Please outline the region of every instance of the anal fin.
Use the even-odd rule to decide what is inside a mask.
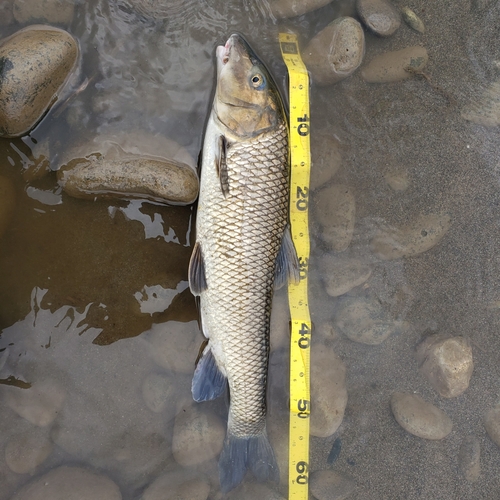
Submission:
[[[214,357],[210,348],[210,344],[208,344],[205,349],[203,354],[197,365],[193,376],[192,385],[192,395],[194,400],[198,402],[212,400],[220,396],[226,390],[227,380],[218,367]]]
[[[296,283],[300,280],[299,263],[297,255],[290,231],[290,227],[288,224],[284,232],[280,250],[277,257],[275,272],[275,289],[279,289],[288,282]]]

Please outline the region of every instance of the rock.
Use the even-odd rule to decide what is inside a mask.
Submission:
[[[402,49],[397,51],[384,53],[375,57],[361,69],[361,77],[367,82],[372,83],[380,83],[395,82],[407,79],[414,75],[422,72],[428,61],[428,55],[426,49],[420,46],[415,46]]]
[[[52,453],[53,446],[46,433],[36,428],[22,434],[18,434],[12,437],[5,446],[5,455],[6,463],[12,471],[20,474],[33,473],[36,468]]]
[[[450,227],[451,223],[450,217],[446,214],[430,214],[418,217],[411,226],[404,228],[391,228],[379,231],[379,234],[374,237],[371,244],[373,250],[379,258],[386,260],[390,260],[406,256],[416,255],[424,252],[430,249],[440,242]]]
[[[67,150],[57,162],[62,165],[58,172],[59,182],[67,194],[79,198],[89,199],[102,198],[139,198],[179,205],[194,203],[198,194],[199,182],[194,161],[187,151],[174,141],[158,136],[149,137],[141,133],[117,134],[110,134],[96,138],[93,142]]]
[[[312,165],[310,183],[310,189],[314,190],[329,182],[333,177],[340,167],[342,160],[341,145],[333,133],[326,131],[319,131],[311,136],[311,147]]]
[[[333,434],[339,427],[343,419],[344,413],[347,403],[347,393],[345,383],[346,373],[346,369],[345,365],[339,357],[329,348],[321,344],[313,344],[311,355],[312,360],[311,367],[311,408],[310,431],[311,435],[319,437],[327,437]]]
[[[215,459],[221,451],[226,431],[225,427],[220,419],[214,414],[209,411],[202,411],[199,405],[192,404],[183,408],[177,415],[175,419],[172,447],[172,453],[177,463],[186,467],[202,463],[208,460]]]
[[[337,184],[320,190],[316,195],[314,201],[314,210],[316,218],[321,227],[321,238],[328,247],[338,252],[343,251],[347,249],[352,239],[354,229],[355,217],[355,199],[349,187]]]
[[[196,321],[185,323],[171,321],[161,324],[154,324],[149,332],[147,337],[151,347],[151,354],[154,361],[161,367],[176,373],[193,374],[200,347],[204,340],[199,331],[198,325]]]
[[[48,26],[34,25],[19,31],[4,40],[0,46],[0,58],[3,62],[0,78],[0,137],[16,137],[21,136],[33,128],[56,100],[60,92],[76,65],[79,55],[78,43],[70,34],[62,30]]]
[[[332,0],[273,0],[270,4],[272,14],[278,18],[288,18],[298,16],[317,9],[329,4]]]
[[[40,0],[14,0],[13,13],[16,20],[20,23],[26,23],[43,22],[68,25],[72,22],[74,14],[75,6],[74,0],[43,0],[41,3]]]
[[[343,334],[353,341],[370,345],[377,345],[381,343],[394,333],[398,327],[397,323],[391,321],[379,302],[369,299],[353,297],[346,297],[340,302],[336,316],[336,326]]]
[[[401,21],[401,16],[394,6],[387,0],[357,0],[357,7],[358,13],[363,22],[371,31],[380,36],[386,37],[391,35],[400,27]]]
[[[500,447],[500,405],[497,406],[489,410],[486,414],[484,422],[485,427],[488,434],[493,441]]]
[[[408,172],[402,168],[396,167],[394,168],[390,168],[384,172],[384,177],[386,181],[393,190],[398,191],[405,191],[409,186],[410,181],[409,179]]]
[[[490,127],[495,127],[500,125],[500,81],[496,81],[487,88],[476,98],[462,109],[461,115],[464,119],[483,126]],[[479,94],[475,90],[474,95]]]
[[[416,31],[420,33],[425,33],[425,28],[424,24],[420,18],[408,7],[402,7],[401,12],[402,10],[402,16],[407,25]]]
[[[312,473],[310,479],[310,490],[315,499],[320,500],[342,500],[346,499],[354,492],[356,485],[353,478],[344,473],[339,472],[332,470],[323,470]]]
[[[326,254],[320,258],[321,275],[327,292],[330,296],[335,297],[340,296],[347,293],[354,288],[364,283],[371,276],[371,270],[370,266],[356,259],[339,258],[330,254]]]
[[[175,410],[176,389],[175,382],[173,378],[158,374],[150,374],[144,381],[142,387],[142,393],[145,404],[150,410],[156,413],[163,412],[168,406]]]
[[[58,381],[48,379],[35,382],[30,388],[24,389],[8,386],[3,387],[5,402],[9,407],[19,415],[34,425],[41,427],[45,427],[53,422],[61,408],[67,393]]]
[[[210,492],[210,485],[206,479],[198,477],[190,477],[182,470],[177,470],[165,474],[156,479],[144,492],[140,500],[206,500]]]
[[[459,451],[458,460],[459,467],[466,480],[470,482],[475,482],[479,478],[480,472],[480,440],[473,436],[466,436],[463,441]]]
[[[365,48],[364,32],[359,22],[349,16],[336,19],[312,39],[302,53],[303,62],[311,73],[313,83],[320,85],[327,85],[335,83],[348,77],[359,67],[363,59]]]
[[[121,500],[122,497],[118,487],[113,481],[105,476],[98,474],[82,468],[62,466],[58,468],[54,469],[25,486],[10,500],[66,500],[74,498],[80,500]]]
[[[9,179],[5,177],[0,177],[0,237],[2,236],[6,229],[9,223],[10,219],[15,207],[15,190],[13,185]]]
[[[418,346],[416,354],[420,372],[425,376],[432,386],[442,397],[449,398],[455,397],[461,394],[468,388],[473,369],[472,349],[468,340],[460,336],[455,337],[445,334],[436,334],[428,337]]]
[[[439,440],[444,438],[451,432],[453,425],[451,420],[444,412],[433,405],[427,402],[421,397],[415,394],[396,392],[391,396],[391,408],[396,421],[408,432],[418,437],[431,440]]]

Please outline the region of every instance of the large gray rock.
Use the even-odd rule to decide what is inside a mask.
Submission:
[[[34,25],[19,31],[4,40],[0,46],[0,59],[2,63],[2,70],[0,74],[0,137],[14,137],[21,136],[32,129],[57,99],[60,92],[77,63],[79,55],[78,43],[68,32],[50,26]]]
[[[397,9],[391,4],[389,0],[357,0],[357,10],[363,22],[371,31],[380,36],[391,36],[400,27],[401,21],[401,17]]]

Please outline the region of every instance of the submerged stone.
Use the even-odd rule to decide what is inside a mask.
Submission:
[[[398,11],[388,0],[358,0],[356,5],[359,14],[363,22],[371,31],[380,36],[391,36],[400,27],[401,21],[401,17]]]

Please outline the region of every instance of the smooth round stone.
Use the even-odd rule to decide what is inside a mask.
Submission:
[[[479,96],[462,108],[461,114],[462,118],[482,126],[493,127],[500,125],[500,81],[496,81],[478,95]]]
[[[487,412],[485,417],[484,424],[487,432],[491,439],[500,447],[500,404]]]
[[[321,189],[316,195],[314,199],[314,210],[316,219],[321,226],[321,238],[328,247],[338,252],[341,252],[347,249],[352,239],[355,221],[355,201],[354,196],[350,188],[344,185],[337,184]]]
[[[311,365],[311,406],[310,431],[311,435],[319,437],[327,437],[333,434],[338,428],[342,422],[347,402],[347,392],[345,384],[346,374],[346,369],[345,365],[339,357],[329,348],[321,344],[313,344],[311,356],[314,361]]]
[[[377,83],[398,82],[409,78],[423,71],[428,61],[428,56],[427,51],[424,47],[418,46],[414,46],[396,51],[384,53],[375,57],[361,69],[361,77],[367,82],[372,83]]]
[[[159,477],[145,490],[140,500],[206,500],[210,492],[210,485],[205,479],[197,478],[188,478],[182,470],[170,472]]]
[[[409,433],[422,438],[432,440],[439,440],[444,438],[451,432],[453,425],[451,420],[442,410],[427,402],[421,397],[415,394],[411,394],[399,392],[395,392],[391,397],[391,408],[396,421]]]
[[[339,142],[335,137],[333,133],[326,131],[319,131],[311,136],[311,151],[313,168],[311,170],[310,188],[314,190],[324,185],[330,181],[341,166],[342,158],[341,146]]]
[[[44,427],[52,423],[61,409],[66,396],[66,392],[62,386],[56,380],[42,380],[33,384],[30,388],[26,389],[4,386],[3,389],[5,404],[19,415],[34,425]]]
[[[25,486],[10,500],[66,500],[70,499],[85,500],[121,500],[122,496],[118,487],[112,480],[103,475],[97,474],[82,468],[62,466],[51,471]]]
[[[33,473],[36,468],[45,461],[52,451],[53,447],[52,443],[44,432],[36,428],[24,433],[13,436],[8,442],[5,448],[5,457],[8,467],[14,472],[20,474]]]
[[[0,46],[0,59],[2,63],[2,71],[0,77],[0,137],[15,137],[23,135],[34,127],[54,102],[76,65],[79,55],[78,43],[70,34],[60,29],[48,26],[36,25],[21,30],[4,40]]]
[[[355,490],[356,486],[354,479],[344,473],[333,471],[335,470],[324,470],[320,471],[312,472],[310,479],[310,490],[315,499],[320,500],[343,500],[349,498]]]
[[[398,327],[397,323],[390,321],[386,313],[379,302],[369,299],[353,297],[347,297],[342,300],[336,315],[336,326],[341,332],[351,340],[360,343],[371,345],[376,345],[380,344],[393,334]]]
[[[401,8],[402,16],[406,24],[416,31],[420,33],[425,33],[425,27],[423,21],[417,16],[415,12],[410,9],[410,8],[405,6]]]
[[[333,255],[325,254],[320,260],[320,266],[321,274],[328,295],[335,297],[340,296],[347,293],[354,288],[361,285],[367,281],[371,274],[371,267],[356,259],[339,258]]]
[[[288,18],[298,16],[317,9],[329,4],[332,0],[274,0],[270,2],[271,13],[278,18]]]
[[[14,0],[13,13],[16,20],[21,23],[45,22],[59,24],[70,24],[73,19],[75,7],[75,0]]]
[[[391,188],[395,191],[405,191],[409,187],[410,181],[408,173],[403,167],[399,167],[387,169],[384,174],[384,178]]]
[[[371,31],[380,36],[390,36],[400,27],[401,21],[401,17],[398,11],[388,0],[357,0],[357,7],[358,13],[363,22]]]
[[[460,336],[452,337],[446,334],[436,334],[428,337],[417,347],[416,355],[420,372],[425,376],[432,386],[442,397],[449,398],[455,397],[461,394],[468,388],[473,369],[472,349],[469,342],[466,338]]]
[[[390,260],[419,254],[429,250],[439,243],[451,226],[451,220],[448,214],[431,214],[418,217],[410,226],[403,228],[390,228],[385,230],[381,230],[372,240],[372,248],[379,258],[386,260]]]
[[[178,464],[187,467],[202,463],[216,458],[222,450],[223,443],[226,431],[225,427],[220,419],[214,414],[208,411],[201,411],[199,405],[192,405],[184,408],[178,413],[175,419],[173,435],[172,450],[174,458]]]
[[[197,322],[193,321],[188,323],[170,321],[166,323],[153,325],[147,337],[150,344],[152,358],[160,367],[173,372],[187,374],[193,374],[200,347],[204,339],[200,334]]]
[[[4,177],[0,177],[0,238],[6,230],[12,214],[14,210],[15,204],[15,190],[13,185],[9,179]]]
[[[349,16],[336,19],[312,39],[302,53],[303,62],[311,73],[313,82],[319,85],[327,85],[335,83],[348,77],[359,67],[363,59],[365,48],[364,32],[359,22]]]
[[[163,375],[155,374],[150,374],[144,381],[142,387],[142,393],[145,404],[150,410],[156,413],[160,413],[169,407],[175,408],[176,392],[175,384],[172,378]]]
[[[473,436],[468,436],[464,438],[459,451],[458,460],[459,467],[465,479],[470,482],[475,482],[479,478],[480,472],[480,443],[479,439]]]

